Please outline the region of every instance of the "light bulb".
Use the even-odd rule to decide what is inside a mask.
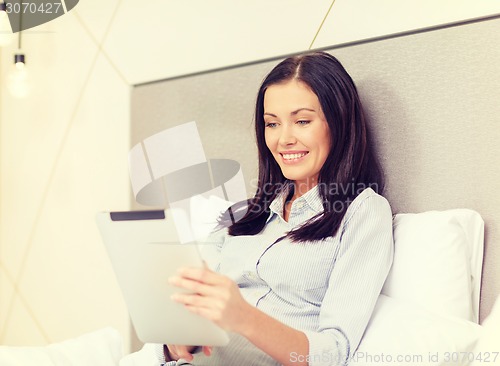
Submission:
[[[22,54],[15,54],[15,63],[11,71],[7,77],[7,87],[9,91],[14,97],[19,98],[24,98],[29,94],[31,89],[31,85],[29,77],[29,73],[26,67],[25,60],[25,56]]]
[[[6,5],[3,1],[1,4],[0,2],[0,47],[6,46],[8,45],[13,41],[14,35],[12,31],[8,15],[6,12]]]

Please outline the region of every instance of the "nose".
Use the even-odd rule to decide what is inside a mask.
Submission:
[[[280,132],[282,132],[281,133],[279,137],[279,144],[282,146],[289,146],[295,144],[297,140],[293,132],[293,130],[290,126],[284,125]]]

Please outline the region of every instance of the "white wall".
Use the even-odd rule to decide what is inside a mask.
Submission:
[[[0,139],[0,344],[39,345],[62,340],[109,325],[119,329],[129,343],[129,326],[127,312],[94,223],[95,212],[102,210],[124,210],[129,208],[129,184],[127,172],[127,154],[129,147],[129,92],[132,84],[261,59],[344,42],[499,13],[500,2],[493,0],[377,0],[304,1],[300,0],[257,0],[252,2],[163,0],[82,0],[72,13],[24,33],[23,43],[34,86],[32,94],[26,99],[14,99],[7,92],[3,84],[15,50],[13,46],[1,50]]]

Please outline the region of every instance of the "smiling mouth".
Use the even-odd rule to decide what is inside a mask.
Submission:
[[[280,153],[280,154],[285,162],[293,162],[297,161],[301,159],[309,153],[307,152],[304,152],[300,153],[286,154]]]

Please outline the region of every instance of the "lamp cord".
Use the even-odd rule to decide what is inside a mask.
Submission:
[[[21,5],[21,10],[19,14],[20,14],[19,25],[18,45],[18,50],[21,50],[22,42],[22,24],[23,16],[22,7]]]

